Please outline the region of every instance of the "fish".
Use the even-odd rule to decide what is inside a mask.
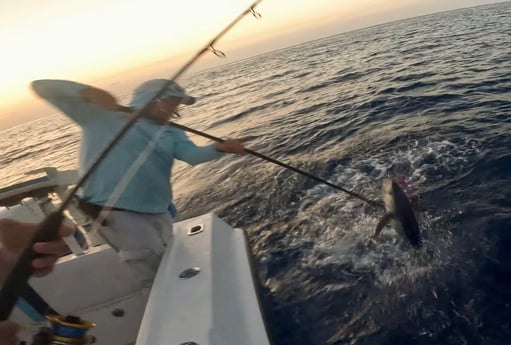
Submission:
[[[390,224],[393,229],[405,240],[410,243],[413,247],[420,248],[422,244],[421,233],[410,200],[395,179],[391,178],[384,178],[382,185],[382,197],[386,213],[380,220],[377,225],[373,238],[377,237],[385,225]]]

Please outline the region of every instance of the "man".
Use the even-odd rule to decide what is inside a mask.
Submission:
[[[38,225],[29,223],[24,223],[4,218],[0,218],[0,285],[3,283],[36,230]],[[36,258],[32,262],[32,266],[34,270],[34,276],[43,276],[50,273],[59,256],[66,252],[68,248],[63,240],[41,243],[35,243],[33,249],[36,253],[44,255]],[[0,345],[13,345],[18,343],[16,335],[19,328],[16,323],[9,321],[0,321]],[[73,234],[73,229],[67,226],[62,226],[59,233],[61,237],[67,236]]]
[[[142,119],[135,124],[118,143],[79,192],[82,203],[90,209],[106,207],[110,212],[106,220],[109,227],[101,229],[103,235],[110,244],[118,250],[121,259],[129,264],[145,287],[149,287],[152,283],[165,247],[170,244],[172,232],[172,218],[167,210],[172,203],[170,175],[174,159],[181,160],[193,165],[219,158],[224,153],[244,154],[243,140],[229,139],[223,142],[200,147],[191,142],[182,130],[167,125],[168,120],[176,115],[176,109],[180,104],[189,105],[195,103],[195,98],[188,95],[177,83],[163,79],[154,79],[144,83],[134,90],[129,108],[119,105],[114,97],[106,91],[91,86],[63,80],[38,80],[31,84],[37,94],[59,109],[82,128],[79,163],[82,174],[87,169],[136,111],[144,110]],[[165,86],[165,92],[157,99],[153,98]],[[122,181],[125,175],[130,176],[130,182]],[[136,171],[131,168],[133,164],[137,167]],[[120,190],[118,184],[124,185]]]

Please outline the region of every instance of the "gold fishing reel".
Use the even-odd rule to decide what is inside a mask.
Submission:
[[[54,315],[48,315],[47,318],[51,323],[51,327],[42,327],[39,331],[33,338],[32,345],[88,345],[92,344],[96,341],[95,337],[91,335],[87,335],[87,332],[92,328],[96,326],[95,323],[80,319],[79,317],[70,315],[66,316]]]

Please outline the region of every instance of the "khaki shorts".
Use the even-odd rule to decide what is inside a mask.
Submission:
[[[147,214],[115,210],[110,212],[107,218],[107,227],[103,227],[99,230],[103,236],[110,245],[118,251],[120,259],[127,263],[140,281],[143,287],[150,287],[156,274],[163,254],[166,248],[172,244],[172,233],[173,221],[171,216],[167,213],[155,214]]]

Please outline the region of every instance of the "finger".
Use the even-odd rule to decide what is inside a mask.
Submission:
[[[8,219],[0,219],[0,241],[5,248],[12,250],[17,250],[21,249],[26,246],[32,237],[37,227],[33,224],[16,221]]]
[[[51,255],[55,255],[57,256],[63,253],[69,249],[63,240],[56,240],[58,241],[44,242],[38,242],[33,245],[33,249],[36,253],[40,254]]]
[[[45,242],[41,242],[35,243],[33,247],[34,251],[40,254],[60,255],[69,250],[66,244],[63,240],[54,240],[56,241]],[[66,221],[64,221],[59,230],[59,235],[63,237],[69,236],[73,234],[75,230],[75,228],[73,224],[66,223]]]
[[[242,144],[238,141],[232,141],[228,143],[226,143],[225,151],[230,153],[239,154],[244,154],[246,153],[245,149]]]
[[[71,235],[75,232],[76,229],[75,229],[74,225],[70,224],[64,224],[60,226],[59,233],[61,237],[65,237]]]
[[[42,277],[47,275],[53,271],[54,266],[53,266],[42,269],[35,269],[32,275],[35,277]]]
[[[37,270],[41,270],[54,266],[58,258],[57,256],[49,255],[45,256],[39,257],[32,261],[32,267]]]

